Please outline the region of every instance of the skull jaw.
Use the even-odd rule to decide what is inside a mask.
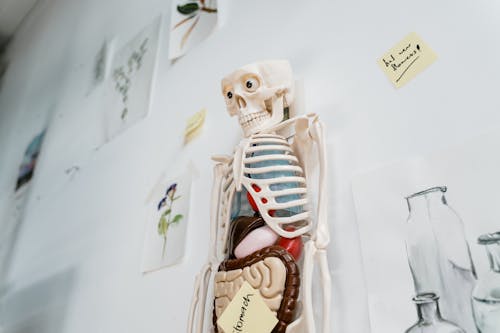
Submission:
[[[271,105],[270,109],[265,108],[263,112],[261,108],[260,111],[247,114],[240,112],[240,125],[243,131],[244,137],[248,137],[255,134],[265,131],[269,129],[283,121],[284,115],[284,103],[282,96],[275,96],[270,100],[264,101],[264,105]],[[241,122],[241,117],[249,117],[254,119],[250,122]],[[265,114],[270,116],[263,117],[259,117],[259,114]]]
[[[257,134],[266,130],[281,122],[283,119],[283,111],[281,112],[272,112],[271,116],[260,118],[256,118],[249,122],[245,123],[240,123],[243,133],[244,137],[249,137],[252,135]],[[268,111],[264,111],[268,114],[269,115]]]

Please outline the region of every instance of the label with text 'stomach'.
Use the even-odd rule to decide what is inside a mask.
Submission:
[[[434,52],[414,31],[407,36],[378,60],[378,64],[386,74],[391,82],[398,88],[402,86],[421,72],[436,60],[437,56]]]
[[[219,327],[223,333],[270,333],[278,322],[276,316],[265,303],[259,292],[253,288],[245,281],[238,292],[217,321]]]

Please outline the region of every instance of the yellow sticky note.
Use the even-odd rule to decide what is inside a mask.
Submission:
[[[379,59],[378,63],[381,68],[386,74],[390,81],[398,88],[405,84],[426,68],[436,60],[437,56],[434,52],[416,33],[412,32]]]
[[[192,140],[200,131],[204,124],[206,115],[206,109],[202,109],[202,110],[196,113],[187,120],[187,122],[184,134],[184,142],[185,144]]]
[[[264,302],[258,291],[251,287],[249,283],[245,281],[238,292],[217,321],[219,327],[223,333],[270,333],[278,322],[276,316]]]

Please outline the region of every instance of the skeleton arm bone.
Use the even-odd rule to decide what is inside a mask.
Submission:
[[[316,258],[319,263],[320,272],[321,276],[321,280],[323,291],[322,295],[323,299],[323,317],[323,333],[330,333],[330,324],[331,302],[331,280],[326,249],[317,249]]]
[[[217,257],[218,251],[217,244],[218,234],[221,229],[220,222],[220,200],[224,178],[224,172],[225,166],[233,159],[225,156],[215,156],[213,159],[219,163],[214,167],[214,181],[211,196],[210,231],[210,239],[207,263],[205,264],[196,278],[193,297],[190,309],[187,332],[190,333],[202,333],[205,319],[205,310],[209,283],[213,272],[217,270],[217,266],[218,262]]]
[[[207,262],[203,267],[199,274],[196,277],[193,296],[188,319],[188,324],[187,333],[201,333],[203,329],[205,310],[206,301],[208,289],[210,278],[212,274],[213,269],[211,264]]]
[[[313,239],[314,239],[316,250],[316,259],[319,264],[320,277],[323,290],[322,296],[323,298],[323,333],[330,332],[331,287],[331,280],[327,256],[327,252],[326,248],[330,240],[330,235],[328,225],[327,198],[327,166],[326,153],[325,134],[322,122],[319,121],[318,117],[314,117],[310,132],[311,136],[317,145],[320,169],[319,180],[319,191],[317,219],[316,232]]]
[[[304,298],[305,324],[310,332],[315,332],[315,326],[311,319],[313,315],[311,295],[312,273],[314,264],[317,263],[319,267],[322,295],[322,307],[323,316],[322,331],[325,333],[330,333],[331,285],[331,281],[326,248],[330,239],[328,224],[327,209],[327,168],[325,136],[323,125],[315,114],[309,114],[309,115],[295,119],[294,151],[302,162],[305,170],[309,170],[307,164],[310,157],[312,149],[316,148],[318,161],[319,169],[317,211],[316,215],[317,221],[312,237],[311,241],[305,244],[303,292]]]
[[[328,225],[327,198],[327,167],[326,152],[325,135],[322,122],[321,122],[316,115],[313,120],[312,125],[309,130],[312,138],[316,143],[319,161],[319,191],[317,213],[318,222],[316,228],[316,233],[314,236],[315,244],[318,249],[325,249],[329,243],[330,237]]]

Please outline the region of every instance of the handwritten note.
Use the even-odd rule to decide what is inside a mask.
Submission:
[[[270,333],[278,322],[277,318],[265,303],[258,290],[253,288],[245,281],[238,292],[217,321],[219,328],[225,333]]]
[[[437,57],[433,50],[414,32],[407,36],[378,60],[378,64],[386,74],[390,81],[398,88],[405,84],[435,61]]]

